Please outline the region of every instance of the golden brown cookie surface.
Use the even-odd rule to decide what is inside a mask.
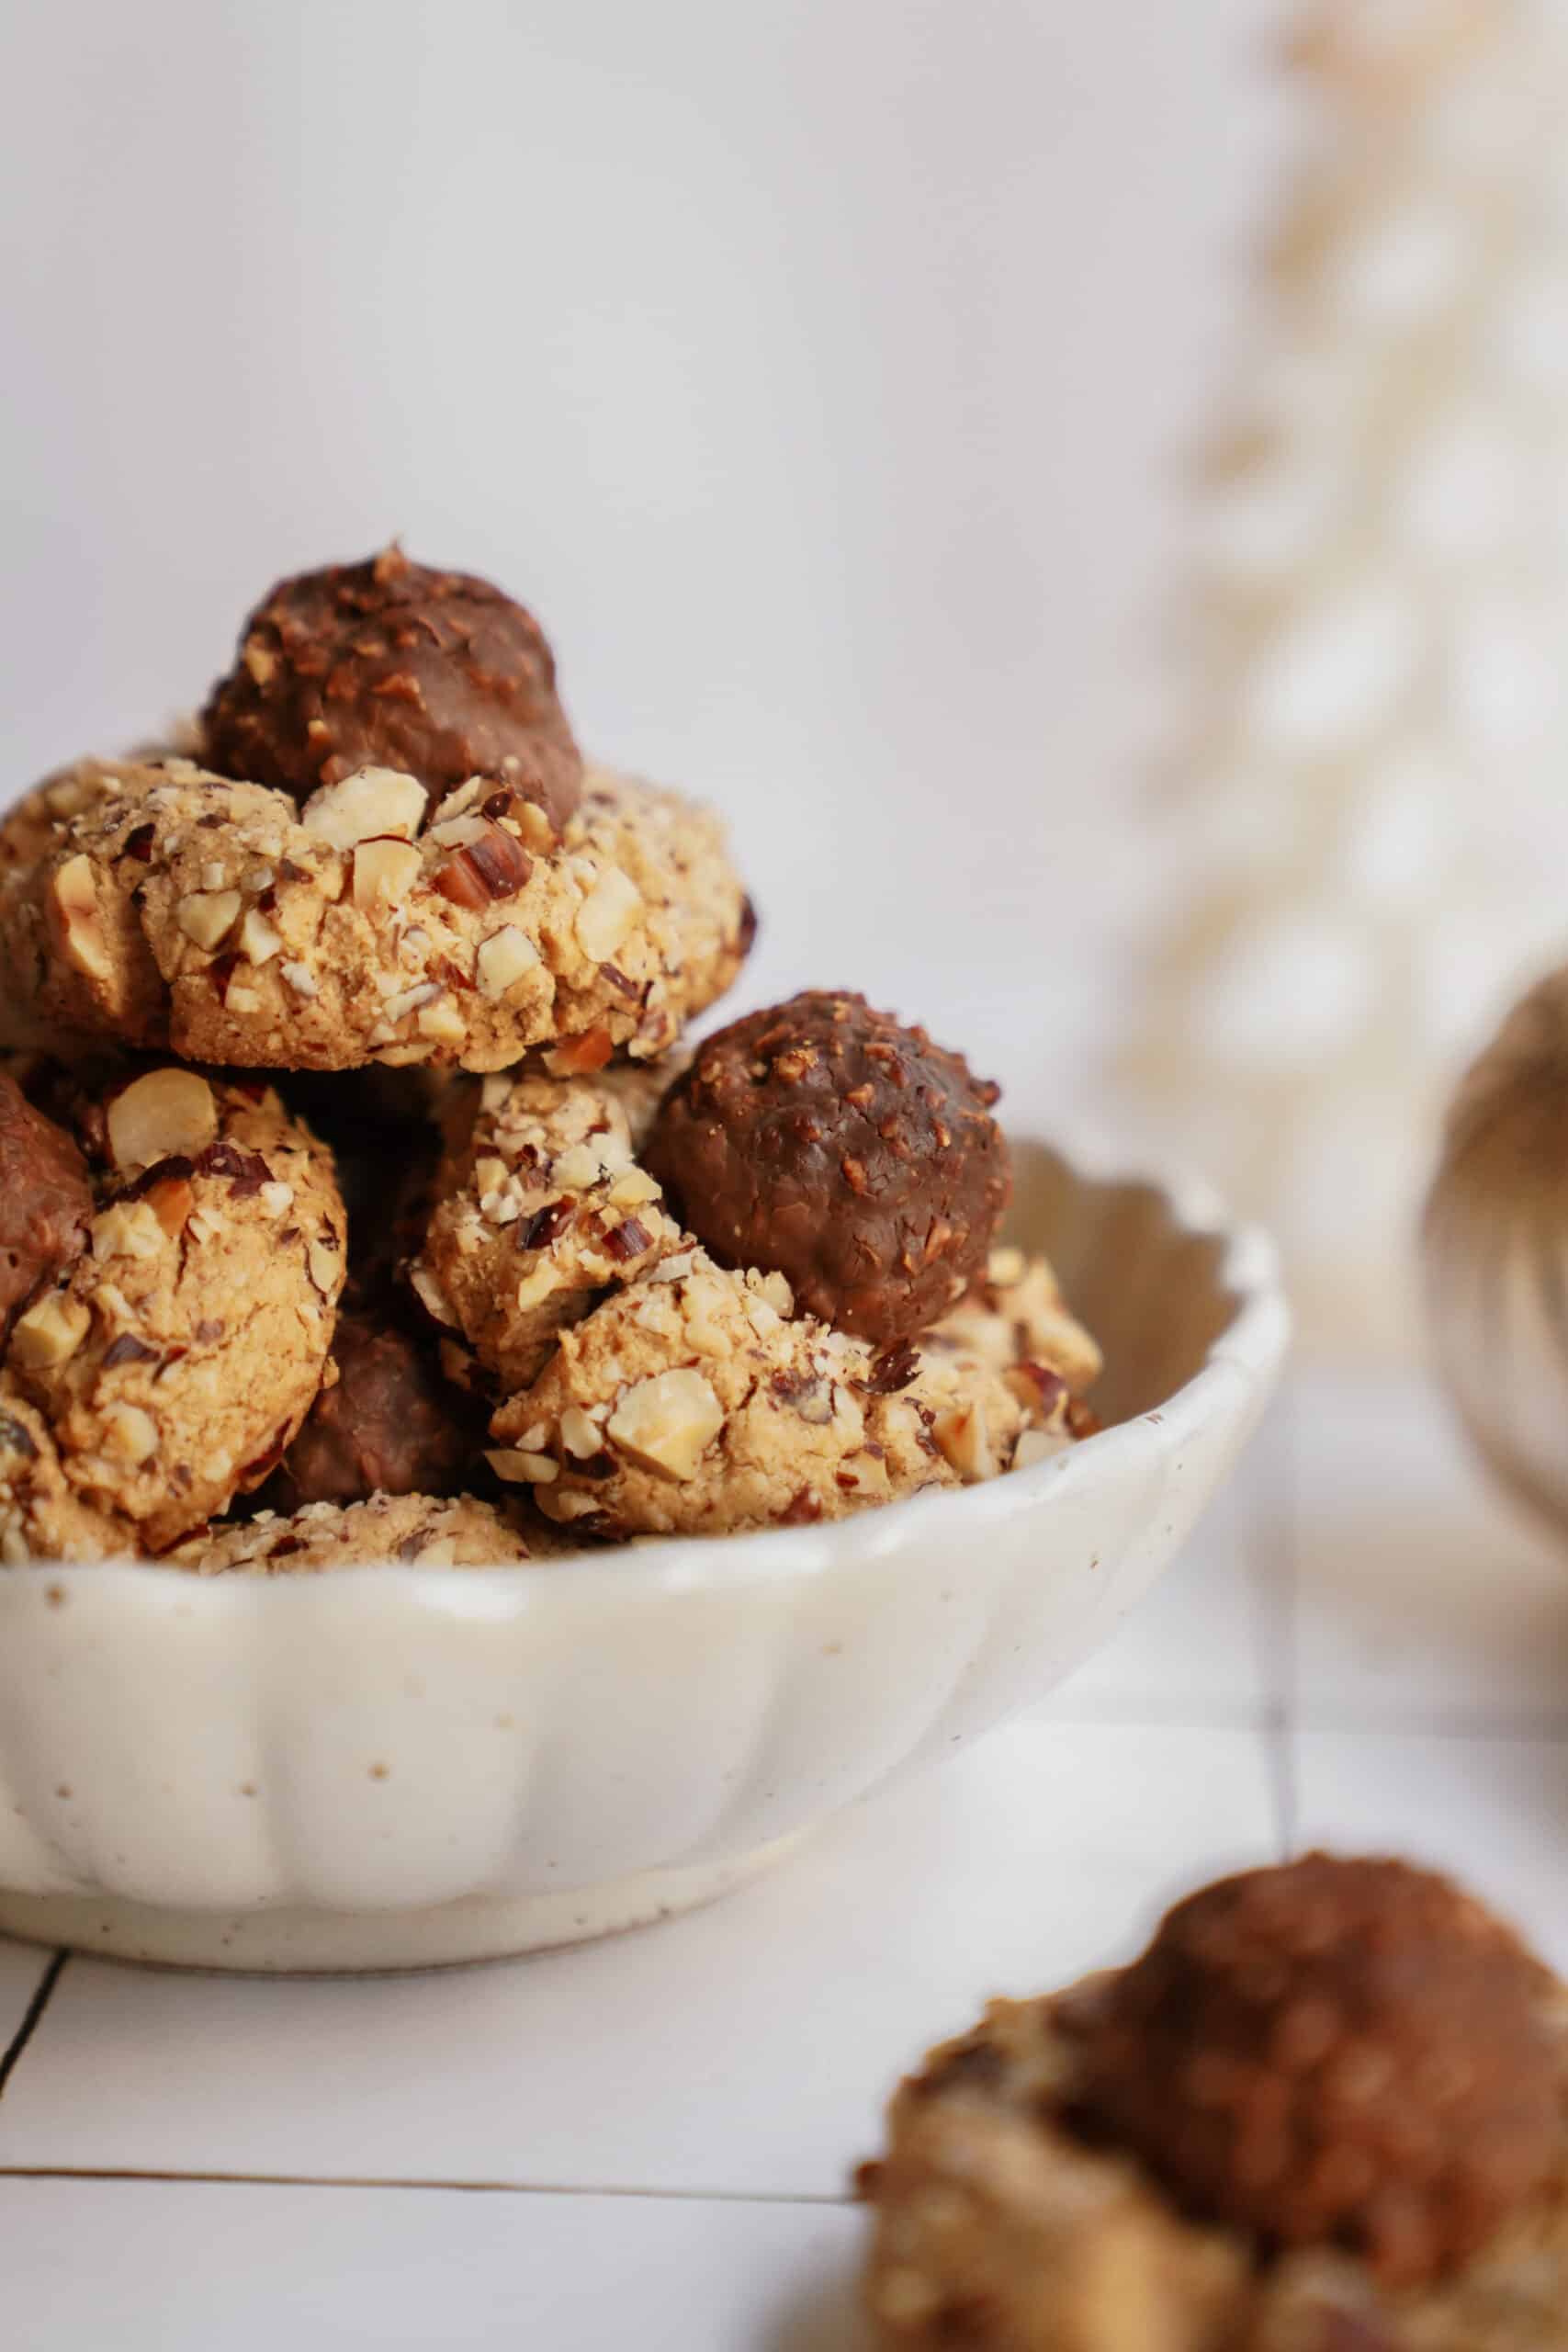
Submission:
[[[321,789],[301,811],[282,791],[216,777],[177,758],[164,763],[84,763],[71,781],[71,813],[41,830],[36,794],[6,821],[11,855],[0,859],[0,941],[12,1029],[20,1037],[96,1035],[226,1067],[347,1069],[376,1062],[494,1070],[546,1046],[561,1069],[596,1069],[617,1053],[653,1058],[735,978],[748,941],[747,904],[714,817],[677,795],[595,771],[559,834],[536,805],[481,781],[462,786],[426,820],[423,787],[391,770],[368,770]]]
[[[66,1487],[86,1508],[129,1528],[148,1549],[162,1550],[266,1476],[310,1407],[322,1378],[344,1276],[345,1220],[329,1154],[264,1085],[227,1083],[185,1068],[161,1064],[85,1104],[95,1203],[85,1251],[17,1317],[4,1359],[8,1378],[43,1419]]]

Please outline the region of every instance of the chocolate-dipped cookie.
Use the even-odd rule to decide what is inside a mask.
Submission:
[[[202,718],[209,762],[217,773],[288,790],[299,799],[363,768],[386,768],[413,775],[435,802],[474,775],[495,777],[542,808],[558,830],[580,798],[583,763],[558,700],[552,650],[533,615],[482,578],[415,564],[395,545],[361,562],[332,566],[280,581],[247,618],[233,668],[215,685]]]
[[[860,2176],[876,2219],[865,2290],[876,2342],[889,2352],[933,2352],[959,2341],[979,2352],[1568,2352],[1568,1989],[1462,1888],[1401,1860],[1315,1855],[1212,1884],[1176,1907],[1133,1965],[1032,2000],[995,2000],[972,2031],[934,2050],[891,2102],[887,2152]]]
[[[1083,2054],[1082,2109],[1115,2143],[1140,2153],[1187,2211],[1252,2232],[1270,2245],[1339,2244],[1359,2252],[1381,2279],[1398,2286],[1442,2276],[1487,2239],[1506,2213],[1541,2185],[1560,2147],[1562,2122],[1540,1997],[1541,1972],[1509,1931],[1450,1882],[1393,1859],[1337,1859],[1317,1852],[1284,1869],[1251,1871],[1203,1889],[1169,1913],[1142,1959],[1117,1976]]]
[[[312,1503],[353,1504],[377,1494],[454,1497],[471,1482],[478,1461],[478,1435],[471,1408],[442,1376],[434,1351],[381,1317],[358,1310],[339,1317],[331,1360],[337,1378],[321,1388],[267,1493],[269,1504],[287,1514]]]
[[[740,1019],[705,1042],[663,1101],[644,1159],[687,1226],[723,1265],[783,1272],[799,1308],[844,1331],[884,1344],[914,1335],[940,1318],[982,1271],[1010,1188],[1007,1147],[992,1112],[999,1089],[973,1076],[965,1061],[852,993],[813,990]]]
[[[83,1251],[95,1204],[85,1159],[66,1130],[32,1106],[9,1072],[0,1072],[0,1345],[16,1316],[35,1294],[74,1262]]]

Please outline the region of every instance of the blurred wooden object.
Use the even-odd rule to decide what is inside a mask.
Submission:
[[[1177,1143],[1280,1235],[1308,1346],[1405,1352],[1416,1344],[1409,1237],[1451,1075],[1529,970],[1568,933],[1568,9],[1484,0],[1346,0],[1318,8],[1290,46],[1313,107],[1309,146],[1257,287],[1255,331],[1227,424],[1211,444],[1200,485],[1183,631],[1179,750],[1155,820],[1164,834],[1173,911],[1135,986],[1118,1078],[1163,1144]]]
[[[1435,1357],[1450,1395],[1485,1463],[1511,1492],[1568,1535],[1568,969],[1540,983],[1516,1008],[1466,1076],[1453,1102],[1422,1232],[1426,1300]]]

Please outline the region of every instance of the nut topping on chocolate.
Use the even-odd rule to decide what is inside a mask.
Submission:
[[[234,667],[214,688],[203,716],[208,762],[220,774],[287,790],[300,799],[366,767],[401,771],[415,777],[436,801],[475,775],[492,776],[543,809],[558,829],[580,798],[582,762],[556,694],[554,656],[530,613],[482,579],[415,565],[395,546],[361,563],[331,567],[282,581],[247,619]]]
[[[1316,1852],[1288,1867],[1244,1873],[1204,1889],[1169,1912],[1144,1956],[1116,1977],[1085,2020],[1083,2111],[1090,2130],[1141,2155],[1190,2212],[1254,2232],[1267,2248],[1333,2245],[1361,2255],[1388,2287],[1425,2284],[1464,2261],[1544,2184],[1560,2143],[1555,2070],[1540,1998],[1546,1974],[1504,1926],[1448,1881],[1392,1860],[1339,1860]]]
[[[309,1503],[350,1504],[377,1494],[448,1496],[460,1492],[477,1456],[474,1442],[463,1424],[459,1401],[427,1355],[404,1333],[364,1315],[349,1313],[340,1317],[332,1351],[340,1374],[335,1385],[322,1389],[286,1456],[278,1478],[278,1508],[289,1513]]]
[[[973,1077],[964,1061],[847,992],[807,991],[779,1006],[750,1015],[710,1038],[663,1100],[644,1159],[694,1232],[723,1265],[783,1272],[800,1308],[846,1331],[883,1343],[910,1337],[939,1318],[982,1270],[1010,1187],[1006,1145],[991,1112],[999,1090]]]
[[[68,1133],[29,1104],[11,1075],[0,1072],[0,1341],[4,1339],[13,1317],[32,1295],[81,1256],[95,1203],[84,1158]]]

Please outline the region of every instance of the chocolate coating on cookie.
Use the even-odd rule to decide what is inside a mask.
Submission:
[[[707,1041],[662,1102],[643,1156],[691,1229],[722,1264],[783,1272],[798,1306],[841,1329],[880,1342],[910,1337],[939,1318],[981,1270],[1010,1187],[1007,1148],[992,1112],[999,1090],[974,1078],[964,1060],[847,992],[810,991],[737,1022]]]
[[[1285,1868],[1254,1871],[1211,1885],[1172,1910],[1141,1959],[1116,1977],[1086,2030],[1083,2103],[1091,2129],[1141,2155],[1189,2211],[1255,2233],[1267,2247],[1332,2244],[1360,2254],[1388,2286],[1424,2283],[1462,2262],[1544,2183],[1561,2142],[1553,2055],[1543,2010],[1544,1973],[1504,1926],[1450,1882],[1393,1860],[1338,1860],[1318,1852]]]
[[[387,767],[414,775],[435,801],[475,775],[493,775],[544,808],[558,828],[578,805],[583,764],[557,695],[553,655],[538,624],[525,609],[481,578],[418,566],[394,546],[362,562],[301,574],[277,583],[245,623],[235,666],[214,688],[203,716],[207,760],[219,774],[286,789],[299,799],[366,766]]]
[[[4,1339],[16,1314],[36,1292],[77,1260],[85,1245],[85,1230],[95,1208],[85,1160],[66,1131],[30,1104],[11,1075],[0,1072],[0,1340]]]
[[[475,1461],[476,1445],[460,1404],[426,1352],[408,1335],[379,1320],[351,1312],[339,1319],[333,1352],[340,1374],[336,1385],[321,1391],[288,1453],[277,1477],[276,1507],[288,1513],[311,1502],[353,1503],[377,1494],[448,1496],[460,1492]]]

